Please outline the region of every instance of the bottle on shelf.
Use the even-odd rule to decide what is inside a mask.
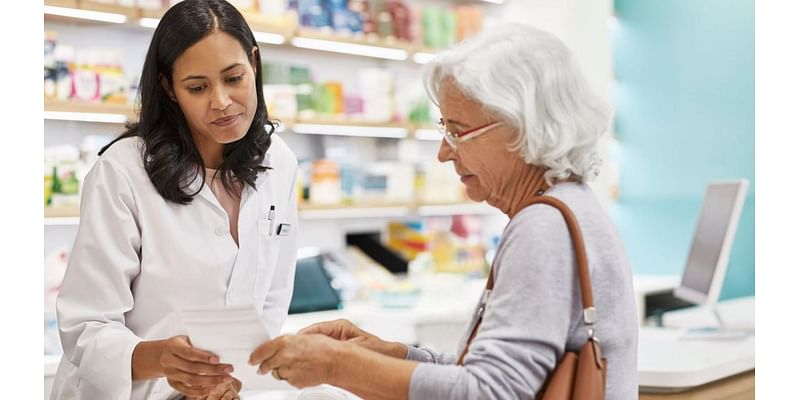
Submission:
[[[405,41],[410,43],[414,41],[414,37],[412,36],[411,25],[412,14],[410,9],[403,0],[388,0],[386,5],[388,14],[391,16],[394,36],[399,40]]]
[[[52,168],[52,173],[51,184],[52,184],[48,201],[48,205],[53,205],[53,195],[62,193],[61,182],[58,173],[58,168],[54,165]]]
[[[56,80],[57,70],[57,61],[55,55],[55,50],[57,43],[57,38],[55,32],[45,32],[44,49],[44,95],[45,99],[55,99],[57,96]]]
[[[75,70],[75,49],[71,46],[60,44],[56,44],[54,53],[56,62],[54,75],[55,85],[55,98],[64,101],[72,99],[74,90],[73,81]]]

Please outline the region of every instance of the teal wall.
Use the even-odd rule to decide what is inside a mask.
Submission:
[[[616,112],[615,129],[619,143],[616,154],[620,169],[620,199],[613,211],[635,272],[646,274],[679,274],[683,269],[706,184],[714,180],[745,178],[750,180],[750,187],[735,240],[728,271],[722,292],[723,299],[754,294],[755,177],[754,146],[754,0],[615,0],[617,22],[613,27],[614,68],[616,79],[613,95]]]

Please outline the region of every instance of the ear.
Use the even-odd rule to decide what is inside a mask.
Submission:
[[[170,87],[168,82],[166,78],[162,74],[160,81],[162,88],[170,99],[174,102],[177,102],[176,96]]]
[[[251,65],[253,69],[255,75],[256,72],[257,74],[257,63],[260,62],[260,54],[258,46],[253,46],[251,50],[250,59]]]

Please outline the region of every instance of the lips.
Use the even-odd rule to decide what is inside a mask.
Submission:
[[[211,123],[213,124],[221,127],[225,127],[230,126],[236,123],[241,114],[236,114],[234,115],[220,118]]]
[[[475,175],[464,175],[460,177],[460,180],[464,183],[468,180],[475,177]]]

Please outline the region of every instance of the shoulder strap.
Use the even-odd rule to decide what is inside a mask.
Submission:
[[[538,196],[522,208],[535,204],[547,204],[559,210],[563,216],[567,224],[572,240],[577,263],[581,289],[581,293],[584,312],[588,309],[593,308],[593,297],[585,245],[579,225],[576,218],[568,206],[561,201],[551,196]],[[487,281],[487,289],[492,290],[494,285],[494,271],[492,270]]]
[[[566,222],[569,230],[578,267],[583,308],[583,319],[589,329],[589,333],[590,337],[594,338],[594,324],[596,321],[596,312],[593,302],[592,290],[588,265],[588,260],[584,242],[581,231],[576,218],[568,206],[561,201],[551,196],[537,196],[528,203],[524,205],[521,209],[534,204],[547,204],[559,210]],[[476,334],[482,320],[482,315],[474,326],[466,345],[456,364],[462,365],[470,344]],[[493,290],[494,284],[494,267],[490,271],[486,286],[489,291]]]

